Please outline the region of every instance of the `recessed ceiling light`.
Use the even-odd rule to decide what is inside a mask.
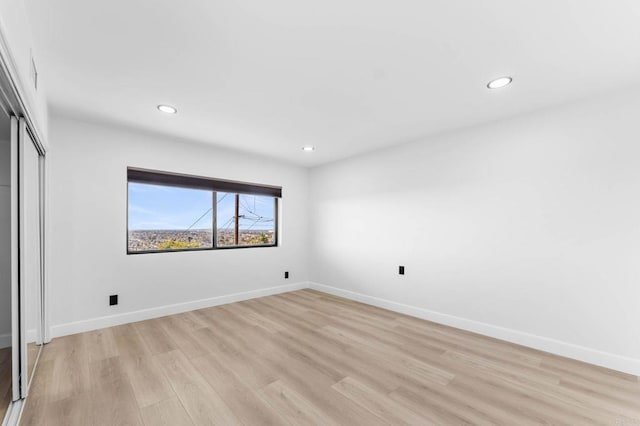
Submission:
[[[490,89],[495,89],[504,87],[508,85],[512,82],[512,77],[506,76],[498,78],[497,78],[491,81],[486,86]]]
[[[311,146],[305,146],[301,149],[306,152],[311,152],[315,150],[315,147]]]
[[[177,109],[175,107],[168,105],[162,105],[162,104],[157,106],[158,110],[165,113],[170,114],[175,114],[177,113]]]

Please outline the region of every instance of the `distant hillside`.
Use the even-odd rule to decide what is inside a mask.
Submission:
[[[134,252],[165,250],[173,250],[207,248],[212,248],[212,229],[186,230],[137,230],[129,231],[128,245],[129,251]],[[238,245],[270,245],[274,243],[274,232],[271,230],[256,230],[258,229],[244,230],[239,230],[239,240]],[[217,234],[218,238],[217,245],[220,247],[235,246],[235,234],[233,230],[223,229],[218,229]]]

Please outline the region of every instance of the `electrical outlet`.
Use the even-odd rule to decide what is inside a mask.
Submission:
[[[399,266],[399,275],[404,275],[405,273],[405,267],[403,266]]]
[[[110,295],[109,298],[109,304],[110,306],[117,305],[118,303],[118,296],[117,294],[115,295]]]
[[[285,271],[284,276],[285,279],[288,279],[289,277],[289,272],[287,271]]]

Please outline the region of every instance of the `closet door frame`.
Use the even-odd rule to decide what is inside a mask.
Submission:
[[[30,379],[28,353],[27,302],[30,310],[35,309],[36,334],[35,343],[42,346],[42,297],[44,273],[43,252],[43,205],[42,178],[41,174],[43,158],[43,153],[29,129],[27,121],[20,117],[18,139],[19,144],[18,161],[19,214],[18,218],[19,226],[19,292],[20,297],[19,306],[20,341],[19,345],[20,359],[20,393],[22,398],[27,398]],[[28,160],[27,151],[32,147],[37,157],[37,161],[35,181],[37,182],[37,220],[38,232],[34,235],[37,239],[38,271],[35,300],[26,300],[31,296],[26,279],[33,271],[27,271],[27,257],[34,253],[27,253],[27,216],[28,212],[26,206],[27,198],[35,195],[25,193],[27,185],[26,166]]]
[[[22,372],[21,365],[21,344],[20,319],[21,315],[20,308],[20,283],[19,272],[20,268],[19,255],[20,248],[19,239],[19,190],[18,186],[19,174],[18,168],[19,162],[18,156],[19,148],[19,121],[15,116],[11,116],[10,164],[11,182],[10,192],[11,194],[11,289],[12,309],[11,313],[12,319],[12,400],[15,401],[21,399],[21,384],[22,380],[21,376]]]
[[[43,149],[37,142],[25,119],[11,115],[10,165],[11,187],[11,277],[12,323],[12,402],[27,398],[30,378],[27,359],[28,349],[27,344],[26,313],[27,291],[25,277],[25,217],[25,194],[23,194],[25,149],[28,143],[32,146],[38,156],[37,172],[38,200],[38,218],[39,232],[37,236],[40,274],[34,303],[28,302],[35,309],[36,325],[35,343],[39,345],[46,343],[46,328],[44,319],[45,277],[45,222],[44,209],[46,198],[44,187],[45,158]]]

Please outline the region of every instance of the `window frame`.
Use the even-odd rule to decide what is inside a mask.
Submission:
[[[278,223],[279,197],[273,197],[274,201],[274,241],[272,244],[250,245],[217,246],[217,192],[214,192],[215,196],[214,209],[216,209],[216,214],[214,214],[214,221],[216,226],[213,233],[215,240],[212,248],[207,248],[203,250],[222,250],[237,249],[248,248],[271,247],[278,247],[278,234],[279,236],[278,227]],[[257,194],[237,193],[234,194],[256,195]]]
[[[257,248],[271,248],[279,246],[279,208],[282,188],[278,186],[267,185],[227,180],[153,170],[130,167],[127,167],[126,192],[126,255],[183,252],[193,252]],[[129,186],[132,182],[137,183],[188,189],[206,190],[211,191],[212,197],[212,247],[205,247],[176,249],[131,251],[129,247]],[[218,192],[225,192],[237,194],[272,197],[274,202],[273,211],[274,223],[273,244],[218,246],[217,214],[218,200],[217,196]],[[131,180],[132,174],[139,177],[147,175],[150,180]],[[234,189],[236,191],[226,190],[216,190],[215,187]],[[158,182],[153,181],[154,176],[160,178]],[[194,182],[198,184],[191,186],[189,182]],[[236,204],[239,199],[236,195]],[[170,182],[174,180],[174,185]],[[207,184],[212,185],[207,188]]]

